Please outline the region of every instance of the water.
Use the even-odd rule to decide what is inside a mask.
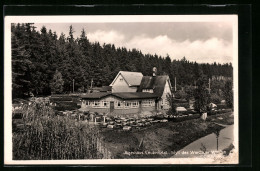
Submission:
[[[176,157],[195,157],[204,153],[202,152],[205,151],[212,154],[213,153],[219,151],[221,151],[226,148],[232,143],[233,143],[234,139],[233,130],[234,132],[234,125],[230,125],[232,126],[228,126],[220,131],[218,136],[217,137],[217,133],[213,133],[199,139],[193,142],[182,149],[183,150],[178,151],[176,155],[173,156]]]

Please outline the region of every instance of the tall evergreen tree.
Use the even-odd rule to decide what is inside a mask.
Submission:
[[[25,45],[21,43],[19,43],[15,35],[15,30],[12,34],[11,38],[12,50],[12,93],[13,97],[22,97],[29,94],[31,87],[31,77],[30,72],[32,65],[32,63],[29,58],[30,56],[28,52],[28,51],[25,50]]]
[[[233,94],[232,81],[227,81],[225,84],[223,91],[225,100],[228,107],[233,108]]]
[[[86,31],[83,29],[79,38],[74,37],[74,31],[72,26],[69,27],[69,35],[62,34],[58,37],[55,31],[49,30],[43,26],[38,33],[32,23],[20,24],[12,24],[11,30],[12,34],[12,65],[13,95],[16,96],[28,95],[31,91],[36,95],[47,95],[51,93],[51,87],[50,83],[56,70],[59,70],[62,75],[64,83],[63,93],[72,91],[72,80],[75,79],[75,92],[79,89],[82,93],[89,86],[92,78],[94,81],[94,86],[102,86],[109,85],[120,70],[141,72],[144,75],[152,75],[152,68],[157,66],[157,75],[168,74],[173,86],[175,76],[177,80],[177,86],[188,87],[195,84],[201,76],[200,69],[207,79],[216,76],[232,77],[233,71],[232,64],[201,64],[190,62],[185,58],[178,60],[172,59],[172,56],[166,55],[166,57],[155,54],[143,54],[140,50],[134,49],[128,49],[124,47],[116,47],[112,44],[104,44],[100,46],[99,42],[90,42],[87,37]],[[217,80],[212,81],[212,88],[224,90],[224,83]],[[214,90],[214,93],[222,92]]]
[[[51,87],[51,91],[54,95],[54,93],[58,93],[59,94],[63,92],[63,88],[64,82],[62,78],[62,74],[57,70],[56,70],[52,80],[51,81],[50,85]]]
[[[194,92],[194,97],[195,101],[194,106],[195,111],[196,111],[201,114],[204,112],[207,112],[209,103],[210,103],[210,98],[209,91],[207,89],[207,80],[205,75],[201,75],[197,82],[197,87]]]

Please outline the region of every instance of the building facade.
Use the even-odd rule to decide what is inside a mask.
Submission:
[[[127,92],[137,92],[137,90],[140,85],[141,81],[143,77],[143,74],[139,72],[134,72],[120,71],[110,85],[112,88],[112,93]]]
[[[168,110],[170,107],[167,99],[167,95],[172,95],[171,86],[169,77],[165,75],[163,76],[143,76],[142,73],[134,72],[120,71],[110,85],[112,92],[104,92],[90,93],[81,96],[81,110],[93,112],[115,114],[119,115],[130,114],[136,114],[148,111],[150,112],[164,110]]]

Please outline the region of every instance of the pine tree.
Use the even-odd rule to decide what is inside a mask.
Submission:
[[[232,81],[228,81],[230,80],[226,81],[223,92],[226,103],[228,107],[233,108],[233,94],[232,85]]]
[[[174,99],[175,99],[173,94],[167,94],[167,97],[166,95],[168,103],[170,104],[170,108],[168,112],[168,114],[171,114],[176,115],[177,114],[176,109],[177,106],[176,105],[174,101]]]
[[[14,25],[12,27],[11,43],[12,47],[12,93],[13,97],[19,97],[28,96],[31,91],[31,72],[30,72],[33,65],[30,59],[30,52],[28,49],[28,42],[24,40],[24,35],[26,34],[24,24],[21,28],[19,24],[16,29]]]
[[[55,94],[53,93],[57,93],[59,94],[63,92],[63,88],[64,82],[62,78],[62,74],[57,70],[56,70],[52,80],[50,84],[52,93]]]
[[[205,74],[207,78],[213,76],[223,76],[232,78],[233,70],[232,64],[200,64],[189,62],[185,57],[181,60],[174,60],[171,55],[161,56],[154,54],[143,54],[140,50],[134,49],[128,49],[124,47],[116,47],[112,44],[105,44],[101,46],[98,42],[90,43],[83,28],[79,39],[73,36],[74,31],[72,26],[69,27],[69,35],[61,34],[58,38],[55,32],[51,30],[47,31],[47,28],[43,26],[40,32],[36,32],[35,28],[32,23],[22,24],[18,23],[11,26],[12,37],[12,68],[13,90],[13,95],[19,97],[27,95],[32,92],[36,95],[47,95],[51,93],[50,81],[57,69],[62,74],[64,82],[63,91],[68,92],[72,90],[72,80],[75,79],[75,92],[78,88],[82,91],[89,86],[93,77],[95,86],[102,86],[109,85],[120,70],[141,72],[144,75],[152,75],[152,68],[157,67],[157,75],[161,75],[165,74],[169,75],[172,85],[174,85],[174,78],[177,77],[177,86],[188,87],[195,84],[201,76],[201,74]],[[212,83],[212,92],[218,93],[224,90],[224,82]],[[198,70],[204,70],[200,74]]]
[[[207,89],[207,79],[205,75],[201,75],[197,82],[197,87],[194,92],[194,97],[195,101],[194,106],[195,111],[196,111],[200,114],[201,114],[208,111],[208,105],[210,101],[209,91]]]

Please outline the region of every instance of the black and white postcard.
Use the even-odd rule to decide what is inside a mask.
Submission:
[[[10,165],[19,165],[32,164],[45,165],[60,164],[64,165],[115,164],[239,164],[238,122],[238,20],[236,15],[97,15],[71,16],[6,16],[4,28],[5,38],[4,69],[4,163]]]

